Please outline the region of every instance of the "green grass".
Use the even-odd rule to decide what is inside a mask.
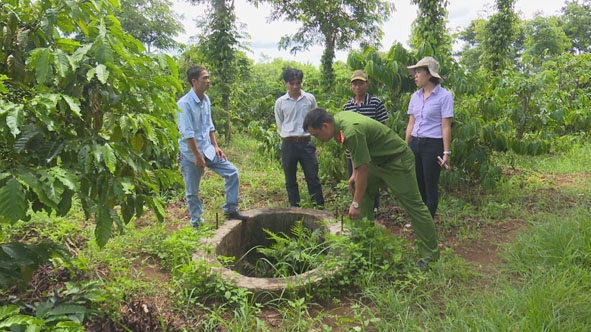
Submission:
[[[210,273],[210,266],[191,257],[201,237],[211,236],[217,212],[222,219],[221,207],[224,202],[223,179],[208,170],[201,187],[207,225],[198,234],[191,229],[183,204],[161,224],[148,213],[140,220],[134,220],[100,250],[93,240],[93,223],[85,221],[77,209],[65,217],[34,215],[31,221],[2,227],[3,242],[43,239],[66,243],[75,254],[71,268],[84,279],[99,282],[111,296],[101,304],[103,311],[116,318],[127,303],[138,298],[147,301],[165,297],[167,316],[183,320],[185,331],[309,331],[586,331],[591,328],[591,179],[588,166],[591,162],[591,144],[577,144],[568,151],[546,156],[531,157],[502,154],[495,157],[506,174],[495,190],[485,190],[474,185],[442,191],[437,228],[441,239],[448,242],[441,259],[425,272],[414,267],[415,251],[409,241],[387,233],[369,223],[357,222],[348,226],[357,241],[344,240],[333,244],[343,256],[334,258],[329,264],[342,265],[353,264],[358,270],[344,269],[329,282],[305,289],[304,295],[287,292],[283,298],[257,304],[250,292],[234,288]],[[241,172],[240,209],[287,206],[282,169],[278,162],[258,152],[254,140],[238,134],[230,145],[220,140],[221,147]],[[463,253],[470,249],[476,252],[484,245],[494,246],[500,254],[496,261],[485,268],[478,262],[465,260]],[[324,187],[328,210],[333,211],[349,201],[350,195],[341,183]],[[405,224],[405,215],[391,216],[393,225]],[[300,190],[305,198],[307,189],[301,173]],[[384,197],[382,206],[396,204],[396,200]]]

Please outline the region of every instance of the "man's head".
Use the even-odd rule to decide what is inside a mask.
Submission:
[[[325,142],[329,140],[335,136],[334,127],[334,117],[329,113],[325,110],[321,108],[315,108],[307,113],[303,123],[303,129],[321,141]]]
[[[362,70],[356,70],[352,73],[351,80],[351,88],[356,97],[363,98],[366,96],[367,90],[369,86],[369,81],[368,76],[366,72]]]
[[[187,71],[187,79],[193,89],[197,93],[203,93],[210,88],[210,79],[208,71],[204,67],[198,66],[191,66]]]
[[[299,95],[301,90],[301,86],[303,79],[304,75],[302,71],[298,69],[292,68],[288,68],[284,70],[282,76],[286,87],[290,95]]]

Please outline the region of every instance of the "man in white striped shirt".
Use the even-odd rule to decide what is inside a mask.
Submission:
[[[385,109],[383,102],[378,97],[371,95],[367,92],[370,82],[367,73],[362,70],[355,70],[351,77],[351,89],[354,94],[353,98],[347,101],[343,108],[344,111],[353,111],[369,117],[382,123],[385,123],[389,118],[389,116]],[[353,170],[350,153],[346,149],[347,166],[349,177],[351,177]],[[374,209],[378,209],[379,205],[379,190],[376,194],[374,202]]]

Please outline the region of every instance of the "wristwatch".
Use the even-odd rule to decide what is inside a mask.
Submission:
[[[443,154],[446,155],[451,155],[451,151],[444,151]]]
[[[352,204],[353,208],[358,209],[359,209],[359,203],[355,202],[352,202]]]

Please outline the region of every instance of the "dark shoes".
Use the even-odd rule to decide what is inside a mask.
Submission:
[[[432,261],[432,259],[430,258],[420,259],[416,264],[416,267],[420,269],[421,270],[427,270],[429,269],[429,265]]]
[[[227,212],[225,213],[225,217],[228,219],[235,219],[243,221],[246,221],[249,217],[246,215],[240,213],[239,211],[235,210],[236,211]]]

